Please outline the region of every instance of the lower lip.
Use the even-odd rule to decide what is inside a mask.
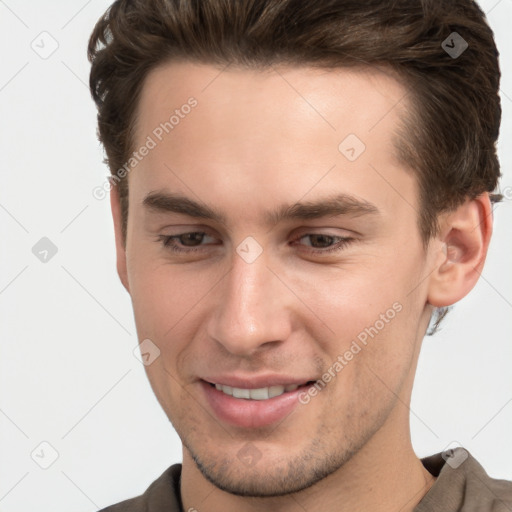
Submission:
[[[291,413],[299,403],[298,398],[299,394],[309,387],[311,384],[301,386],[294,391],[286,392],[279,396],[264,400],[252,400],[234,397],[226,394],[205,381],[200,382],[209,404],[218,418],[224,422],[235,426],[247,428],[255,428],[268,426],[283,419]]]

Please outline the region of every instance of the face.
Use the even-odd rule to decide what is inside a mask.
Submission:
[[[428,322],[426,281],[432,258],[423,247],[417,222],[419,208],[416,178],[396,157],[392,142],[407,104],[406,91],[394,78],[377,71],[339,69],[283,68],[260,72],[174,62],[154,70],[148,77],[140,99],[135,148],[149,147],[129,176],[129,209],[126,252],[121,251],[120,274],[132,298],[139,341],[149,339],[161,353],[146,369],[153,390],[184,444],[184,460],[193,460],[205,478],[220,488],[239,495],[272,496],[304,489],[343,466],[379,433],[396,431],[407,420],[402,401],[408,402],[417,349]]]

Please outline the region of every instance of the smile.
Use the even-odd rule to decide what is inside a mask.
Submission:
[[[249,400],[265,400],[277,397],[287,392],[296,391],[300,386],[296,384],[285,385],[277,385],[268,387],[248,389],[246,388],[240,388],[219,384],[210,383],[210,385],[227,395],[237,398]],[[312,381],[305,384],[305,385],[314,382]]]
[[[246,400],[266,400],[280,396],[291,391],[294,391],[300,387],[310,384],[314,384],[314,381],[309,381],[302,385],[296,384],[289,384],[285,386],[281,385],[271,386],[263,388],[239,388],[232,386],[227,386],[223,384],[217,384],[209,383],[211,387],[215,387],[218,391],[222,391],[226,395],[236,398],[242,398]]]

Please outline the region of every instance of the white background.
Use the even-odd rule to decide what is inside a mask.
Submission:
[[[2,53],[0,68],[0,135],[1,155],[0,219],[1,233],[0,296],[1,323],[0,392],[0,512],[92,511],[140,493],[171,464],[182,460],[180,441],[154,397],[141,365],[132,352],[137,343],[129,297],[119,282],[115,269],[113,232],[108,201],[94,199],[91,192],[108,174],[96,135],[96,111],[88,90],[87,40],[97,19],[111,2],[105,0],[36,2],[0,0],[0,33]],[[495,233],[482,279],[468,298],[461,301],[446,319],[442,332],[424,341],[411,408],[413,445],[419,457],[442,451],[452,441],[464,445],[482,464],[491,476],[512,479],[512,336],[512,208],[510,199],[495,209]],[[503,173],[502,189],[508,188],[509,199],[512,183],[512,104],[511,41],[512,0],[488,0],[481,2],[496,36],[501,55],[503,119],[499,149]],[[44,236],[56,245],[58,253],[45,264],[35,257],[31,248]],[[59,48],[45,60],[30,47],[43,39],[47,51],[56,40]],[[50,461],[52,450],[41,442],[48,442],[59,455],[49,469],[42,469],[35,461]]]

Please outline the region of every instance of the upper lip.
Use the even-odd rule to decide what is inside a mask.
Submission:
[[[201,379],[212,384],[217,384],[246,389],[257,389],[280,385],[284,386],[289,385],[302,385],[310,381],[317,380],[314,378],[304,378],[272,374],[267,374],[265,375],[239,376],[233,375],[221,375],[205,377]]]

